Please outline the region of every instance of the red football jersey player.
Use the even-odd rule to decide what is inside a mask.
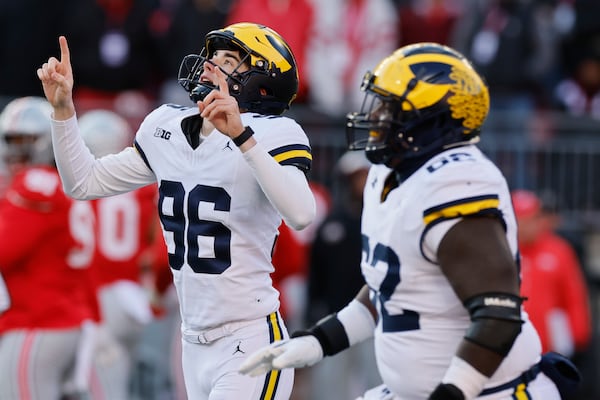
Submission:
[[[75,202],[65,196],[56,170],[48,167],[35,167],[21,172],[15,176],[6,194],[5,200],[0,203],[0,234],[3,239],[0,243],[0,269],[9,289],[11,306],[0,318],[0,333],[15,329],[44,328],[52,329],[77,326],[91,315],[88,293],[85,283],[88,278],[88,266],[92,259],[94,244],[93,219],[90,212],[90,205],[84,202]]]
[[[59,176],[54,166],[51,145],[50,106],[43,98],[25,97],[16,99],[7,104],[0,115],[0,156],[6,168],[8,184],[0,205],[0,270],[6,287],[5,310],[0,316],[0,398],[10,400],[60,398],[67,383],[73,379],[74,370],[86,372],[80,356],[82,343],[89,343],[85,327],[92,323],[95,298],[87,270],[94,251],[94,220],[89,203],[73,201],[64,194]]]
[[[525,190],[516,190],[511,194],[519,228],[519,249],[521,257],[522,283],[522,293],[528,299],[523,304],[540,336],[544,351],[554,351],[570,356],[587,350],[590,344],[593,329],[589,299],[589,293],[581,265],[575,250],[567,240],[557,234],[554,229],[554,214],[545,210],[541,199],[533,192]]]

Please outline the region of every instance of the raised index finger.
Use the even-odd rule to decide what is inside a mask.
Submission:
[[[61,54],[61,58],[60,60],[61,64],[70,64],[70,54],[68,45],[67,40],[65,36],[60,36],[59,39],[60,48]]]
[[[227,75],[222,71],[220,67],[217,66],[216,68],[218,83],[219,91],[226,96],[230,95],[229,94],[229,88],[227,82]]]

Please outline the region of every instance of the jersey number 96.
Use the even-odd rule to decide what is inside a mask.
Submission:
[[[181,182],[163,180],[160,184],[158,209],[161,222],[166,233],[172,234],[172,240],[167,240],[169,247],[169,265],[176,270],[180,270],[186,261],[193,271],[197,273],[219,274],[225,271],[231,264],[230,250],[231,232],[222,222],[201,219],[198,214],[200,202],[212,203],[213,211],[230,212],[231,198],[224,188],[204,185],[197,185],[187,194]],[[201,237],[212,238],[214,257],[199,257],[199,241]],[[187,208],[185,202],[187,195]],[[173,252],[170,247],[174,247]]]

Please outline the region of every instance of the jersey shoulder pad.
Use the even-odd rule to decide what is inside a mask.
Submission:
[[[505,191],[506,183],[499,169],[479,152],[468,148],[458,148],[453,151],[447,151],[435,157],[423,166],[421,170],[419,197],[423,199],[423,218],[426,226],[431,222],[478,214],[499,214],[501,192]]]
[[[70,201],[63,192],[60,178],[56,170],[49,168],[38,167],[25,170],[16,175],[6,193],[6,199],[13,205],[17,207],[45,213],[55,212],[61,209],[68,208],[70,204]]]
[[[163,104],[152,111],[144,118],[136,135],[149,131],[153,135],[157,126],[170,121],[178,117],[182,117],[188,114],[198,113],[197,107],[190,107],[173,104]]]
[[[249,117],[244,115],[244,123],[251,127],[255,133],[257,139],[273,158],[282,165],[293,165],[306,172],[310,170],[312,161],[312,155],[308,137],[300,125],[294,120],[288,117],[278,116],[275,117],[253,114]]]

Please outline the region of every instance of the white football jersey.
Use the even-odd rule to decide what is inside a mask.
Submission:
[[[517,256],[516,224],[507,183],[498,168],[475,146],[466,146],[447,150],[435,156],[389,193],[388,198],[381,202],[381,194],[391,170],[381,164],[371,167],[365,188],[362,224],[363,243],[362,270],[379,313],[378,325],[375,334],[375,346],[379,369],[384,382],[403,400],[426,399],[442,378],[470,323],[468,312],[463,306],[436,262],[437,246],[448,229],[464,215],[489,214],[499,215],[506,227],[506,236],[512,252]],[[519,375],[538,360],[541,349],[539,338],[523,311],[524,322],[522,331],[509,354],[485,387],[491,387],[504,383]]]
[[[271,254],[282,218],[262,190],[242,154],[230,138],[216,131],[205,137],[197,148],[193,149],[187,141],[181,127],[182,119],[198,113],[198,109],[172,105],[163,105],[147,116],[136,135],[135,146],[156,176],[159,188],[159,200],[158,209],[180,303],[183,331],[199,331],[229,322],[250,320],[264,317],[279,309],[279,294],[272,286],[270,275],[273,270]],[[296,122],[286,117],[243,113],[242,123],[252,128],[260,145],[282,165],[295,165],[304,170],[310,168],[310,150],[307,136]]]

